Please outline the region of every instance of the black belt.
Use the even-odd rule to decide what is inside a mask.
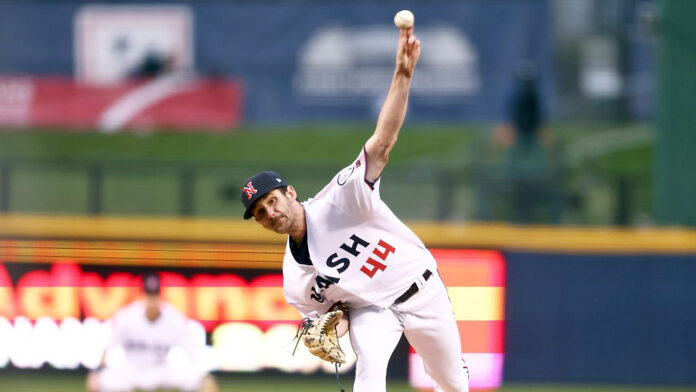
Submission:
[[[394,305],[399,304],[404,302],[411,298],[413,295],[417,293],[419,289],[417,284],[413,283],[403,294],[394,301]],[[431,277],[432,273],[431,271],[427,270],[423,273],[422,277],[426,281]]]

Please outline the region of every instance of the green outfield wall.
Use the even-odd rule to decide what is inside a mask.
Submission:
[[[690,1],[664,0],[659,3],[661,11],[658,89],[658,131],[656,155],[655,198],[655,216],[661,224],[675,224],[696,225],[696,176],[693,172],[696,168],[696,113],[694,105],[696,101],[696,26],[693,22],[696,15],[696,2]]]

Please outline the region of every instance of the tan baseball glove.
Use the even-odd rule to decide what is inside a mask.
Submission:
[[[298,340],[301,338],[312,354],[326,361],[334,363],[343,364],[346,362],[344,353],[340,346],[337,334],[336,327],[343,315],[342,310],[334,310],[314,319],[304,319],[300,325],[297,336]]]

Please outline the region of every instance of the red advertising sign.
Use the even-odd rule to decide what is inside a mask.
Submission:
[[[87,130],[97,128],[105,132],[114,132],[124,128],[149,129],[165,128],[223,130],[238,126],[242,119],[243,93],[239,82],[226,79],[202,79],[183,73],[174,73],[157,78],[134,80],[115,85],[94,85],[77,83],[73,79],[53,77],[0,77],[0,126],[43,127],[69,127]]]

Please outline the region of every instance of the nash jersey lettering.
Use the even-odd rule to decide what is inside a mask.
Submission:
[[[354,163],[342,170],[313,198],[303,203],[307,222],[306,239],[312,265],[300,265],[292,255],[288,239],[283,265],[284,275],[284,290],[287,302],[296,308],[306,317],[324,313],[334,303],[340,301],[354,307],[375,305],[388,308],[427,268],[434,272],[436,268],[435,260],[419,238],[399,220],[381,199],[379,193],[380,179],[373,184],[366,180],[367,164],[366,153],[363,149]]]

